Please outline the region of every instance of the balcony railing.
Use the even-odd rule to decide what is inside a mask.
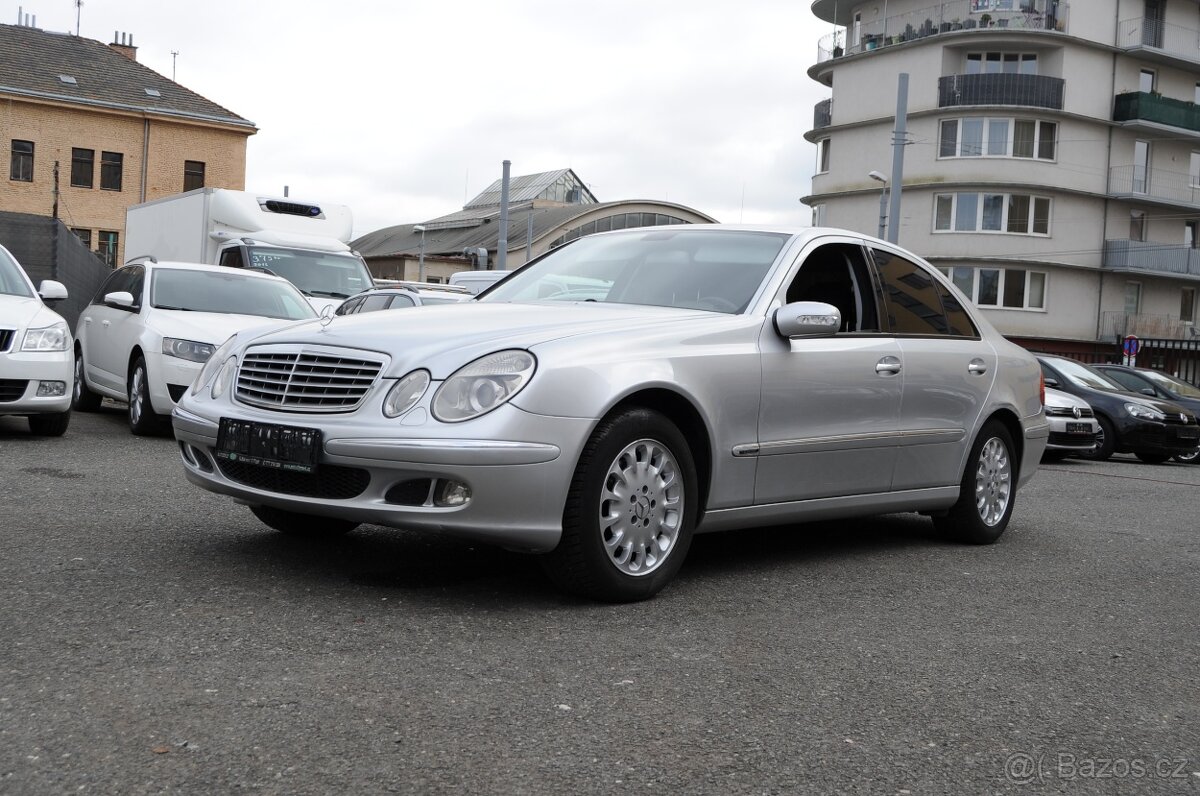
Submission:
[[[1131,271],[1143,271],[1156,274],[1200,277],[1200,249],[1180,244],[1170,244],[1122,239],[1104,241],[1103,267],[1116,270]]]
[[[1064,79],[1039,75],[1012,74],[962,74],[938,78],[939,107],[983,105],[1026,106],[1061,110],[1063,105]]]
[[[1164,97],[1144,92],[1131,92],[1115,96],[1113,121],[1126,121],[1141,120],[1200,132],[1200,107],[1196,103]]]
[[[1180,26],[1142,17],[1138,17],[1119,22],[1117,46],[1123,49],[1149,49],[1193,63],[1200,63],[1200,28]]]
[[[1101,314],[1101,342],[1121,342],[1128,335],[1134,335],[1144,339],[1191,339],[1195,337],[1194,326],[1175,317],[1166,315],[1133,314],[1117,311],[1106,311]]]
[[[813,129],[820,129],[832,125],[832,99],[826,99],[816,104],[814,108],[814,118]]]
[[[854,39],[854,31],[841,28],[818,41],[818,62],[902,43],[941,33],[967,30],[986,31],[1010,30],[1019,31],[1031,30],[1068,32],[1070,5],[1060,0],[1012,0],[1006,4],[1007,8],[993,8],[987,11],[988,23],[984,23],[984,12],[973,12],[975,0],[954,0],[861,24]]]
[[[1130,165],[1110,168],[1108,191],[1110,195],[1133,198],[1143,197],[1175,204],[1200,207],[1200,186],[1190,174],[1156,169],[1150,169],[1140,166]]]

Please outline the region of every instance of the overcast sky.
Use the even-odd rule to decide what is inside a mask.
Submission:
[[[109,43],[117,30],[133,35],[140,62],[170,78],[174,50],[176,81],[257,124],[260,131],[247,142],[247,190],[279,194],[289,185],[291,197],[347,204],[355,211],[355,236],[389,225],[416,222],[454,211],[501,176],[502,160],[509,159],[514,176],[571,167],[601,201],[651,198],[684,204],[728,222],[809,224],[811,211],[797,200],[809,192],[816,152],[801,136],[812,126],[813,106],[830,93],[805,74],[816,57],[817,39],[833,28],[811,16],[807,0],[614,0],[587,4],[572,0],[469,0],[417,3],[404,0],[84,0],[79,35]],[[14,25],[21,7],[45,30],[76,32],[76,0],[0,0],[1,21]]]

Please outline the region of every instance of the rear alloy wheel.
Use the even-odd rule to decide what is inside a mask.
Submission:
[[[130,373],[127,390],[129,426],[133,434],[140,436],[151,436],[161,433],[166,425],[164,418],[154,412],[149,393],[147,371],[144,358],[138,357]]]
[[[583,450],[572,481],[564,510],[562,539],[556,548],[541,558],[546,574],[563,590],[610,602],[629,602],[647,599],[663,588],[677,573],[689,548],[698,512],[697,478],[690,449],[678,428],[659,412],[642,408],[628,410],[601,423]]]
[[[1107,418],[1101,415],[1097,415],[1097,419],[1100,430],[1096,440],[1096,445],[1091,451],[1081,452],[1077,454],[1082,458],[1097,461],[1106,461],[1115,453],[1116,439],[1115,428]]]
[[[984,425],[972,447],[961,483],[959,501],[944,515],[934,517],[935,528],[948,536],[970,544],[991,544],[1001,536],[1006,528],[1015,505],[1017,472],[1013,457],[1013,445],[1010,434],[1000,422],[990,421]]]
[[[290,536],[313,539],[330,538],[343,535],[357,528],[361,523],[351,521],[293,512],[268,506],[257,505],[250,507],[251,512],[262,522],[276,531]]]
[[[1187,454],[1183,454],[1175,455],[1174,458],[1177,462],[1188,464],[1194,464],[1200,461],[1200,449]]]
[[[63,435],[69,426],[71,413],[69,409],[67,412],[49,414],[33,415],[27,417],[31,433],[37,436],[45,436],[50,437]]]
[[[93,412],[99,410],[101,403],[102,397],[89,389],[84,378],[85,368],[82,351],[76,351],[74,358],[74,382],[72,396],[72,409],[83,412]]]

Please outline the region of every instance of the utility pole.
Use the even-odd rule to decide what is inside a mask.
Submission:
[[[55,160],[53,170],[53,185],[52,194],[53,198],[52,209],[52,218],[57,220],[59,216],[59,198],[60,194],[59,183],[59,161]]]
[[[172,81],[174,82],[176,79],[176,60],[180,52],[176,50],[171,50],[170,52],[172,56]]]
[[[80,33],[80,27],[81,9],[83,5],[83,0],[74,0],[77,8],[77,19],[76,36],[79,37]]]
[[[900,214],[904,157],[904,148],[907,144],[906,122],[909,73],[899,73],[895,125],[893,137],[893,160],[890,184],[890,207],[888,215],[888,231],[887,240],[892,243],[898,243],[898,236],[901,217]]]
[[[506,270],[507,264],[509,209],[508,205],[509,201],[510,161],[506,159],[502,164],[501,198],[497,250],[497,270]]]

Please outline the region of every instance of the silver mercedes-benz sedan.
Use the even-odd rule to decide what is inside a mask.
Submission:
[[[424,308],[422,312],[328,317],[267,332],[240,332],[220,346],[172,415],[188,480],[206,489],[232,496],[277,531],[303,535],[339,534],[365,523],[455,535],[542,554],[549,577],[568,590],[607,600],[639,600],[657,593],[680,568],[694,533],[886,512],[923,512],[943,531],[971,544],[993,543],[1008,525],[1019,487],[1032,478],[1048,438],[1039,368],[1033,356],[1004,340],[932,266],[892,244],[837,229],[806,228],[784,231],[724,225],[689,225],[595,234],[558,248],[523,267],[469,303]]]

